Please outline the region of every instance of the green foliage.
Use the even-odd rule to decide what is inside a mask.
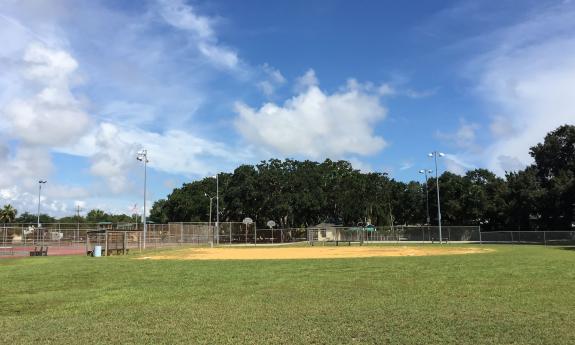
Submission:
[[[531,154],[535,161],[535,166],[537,169],[537,179],[541,186],[546,191],[540,197],[539,208],[542,224],[555,228],[562,228],[574,226],[575,220],[575,126],[565,125],[560,127],[546,136],[544,142],[537,145],[531,149]]]
[[[231,174],[220,174],[220,221],[240,221],[246,217],[250,217],[261,227],[269,220],[273,220],[281,227],[294,227],[314,225],[326,220],[348,224],[385,221],[389,218],[389,210],[382,202],[391,200],[385,187],[391,182],[386,175],[377,173],[363,174],[353,168],[349,162],[328,160],[321,162],[270,159],[255,165],[242,165]],[[151,213],[155,219],[171,221],[209,221],[209,197],[216,196],[216,180],[210,177],[184,185],[174,190],[165,200],[154,204]],[[216,220],[216,200],[215,198],[212,213],[212,220]],[[410,221],[417,222],[413,216]]]
[[[14,220],[17,223],[32,224],[36,224],[38,219],[36,214],[32,214],[27,212],[24,212]],[[46,214],[40,214],[40,222],[41,224],[48,223],[52,223],[56,222],[56,219]]]
[[[4,205],[2,209],[0,209],[0,223],[10,223],[14,221],[16,217],[17,213],[17,211],[12,205],[8,204]]]
[[[168,218],[167,211],[165,205],[166,205],[166,201],[165,199],[161,199],[155,202],[154,202],[153,206],[151,210],[149,220],[153,222],[163,224],[167,223],[169,219]]]
[[[262,228],[268,220],[273,220],[281,227],[309,226],[325,221],[351,225],[368,222],[376,225],[403,224],[424,224],[426,220],[425,185],[418,182],[403,183],[389,178],[385,173],[362,173],[354,169],[349,162],[328,160],[321,162],[270,159],[255,165],[242,165],[231,174],[220,174],[220,220],[239,221],[249,216]],[[449,225],[481,225],[484,230],[541,228],[548,229],[560,229],[571,228],[575,222],[575,126],[563,126],[547,135],[544,142],[530,149],[536,163],[522,171],[508,172],[504,180],[485,169],[472,170],[461,176],[445,171],[439,178],[443,224]],[[151,212],[153,219],[163,221],[209,221],[209,198],[204,195],[216,196],[215,178],[206,178],[175,189],[167,198],[156,203]],[[436,179],[430,178],[428,182],[431,224],[437,224]],[[214,220],[216,207],[214,203],[212,220]]]
[[[97,209],[93,209],[87,213],[86,218],[86,222],[91,223],[107,222],[118,223],[130,223],[135,221],[134,218],[124,214],[116,215],[107,213],[102,210]]]

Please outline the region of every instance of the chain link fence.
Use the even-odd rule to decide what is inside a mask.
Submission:
[[[328,226],[326,227],[309,229],[309,239],[310,243],[317,242],[358,242],[362,243],[395,242],[406,242],[429,243],[439,242],[440,236],[439,226],[404,226],[364,228],[360,227],[348,227]],[[481,238],[479,226],[443,226],[441,232],[442,242],[480,242]]]
[[[217,227],[215,223],[197,222],[174,222],[166,224],[148,224],[145,247],[149,249],[186,245],[240,245],[277,244],[305,242],[309,244],[335,242],[381,243],[390,242],[434,243],[439,241],[439,228],[435,226],[347,227],[324,225],[318,227],[277,229],[271,228],[256,229],[255,224],[245,224],[238,222],[221,222]],[[129,248],[143,248],[143,223],[54,223],[43,224],[40,229],[34,224],[8,224],[0,225],[0,255],[8,256],[24,255],[37,246],[50,247],[52,252],[85,254],[88,232],[105,229],[130,232]],[[443,226],[441,234],[443,242],[474,243],[549,244],[575,244],[575,230],[555,231],[481,231],[479,226]],[[98,242],[98,238],[93,238],[91,243]]]
[[[498,243],[521,244],[533,244],[556,245],[575,245],[575,230],[570,231],[499,231],[481,232],[482,242],[485,243]]]

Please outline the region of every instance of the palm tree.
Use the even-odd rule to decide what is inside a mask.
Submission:
[[[16,217],[17,213],[17,211],[12,205],[8,204],[7,203],[0,211],[0,223],[9,223],[13,222]]]

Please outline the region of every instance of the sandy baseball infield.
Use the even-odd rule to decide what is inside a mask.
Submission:
[[[454,255],[484,253],[492,251],[491,249],[480,248],[476,247],[446,247],[424,246],[419,247],[411,246],[372,246],[350,247],[331,247],[316,246],[312,247],[270,247],[240,248],[191,248],[179,250],[169,253],[164,253],[143,257],[139,259],[168,260],[255,260],[302,259],[323,259],[376,257],[413,256]]]

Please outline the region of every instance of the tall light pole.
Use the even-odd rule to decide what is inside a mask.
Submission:
[[[425,175],[425,181],[426,201],[426,224],[428,225],[430,224],[429,205],[428,186],[428,176],[427,174],[432,172],[432,170],[425,169],[423,170],[419,170],[419,174],[420,173]]]
[[[219,173],[217,173],[216,176],[216,222],[217,240],[217,244],[219,244]]]
[[[205,196],[209,198],[210,203],[209,208],[209,218],[208,229],[211,229],[212,211],[212,202],[215,197],[216,196],[211,196],[206,193],[204,193]],[[212,231],[212,244],[213,242],[213,236],[214,234],[212,229]]]
[[[144,190],[143,223],[143,249],[147,248],[146,247],[147,226],[146,203],[147,180],[147,164],[149,161],[147,157],[147,150],[143,149],[137,153],[137,155],[136,159],[144,163]]]
[[[37,224],[38,232],[37,236],[39,241],[40,234],[40,230],[39,230],[41,226],[40,219],[40,214],[41,196],[41,191],[42,185],[47,183],[47,181],[45,180],[39,180],[38,183],[39,187],[38,198],[38,203],[37,220]]]
[[[443,153],[436,151],[434,151],[430,153],[429,152],[428,156],[435,159],[434,160],[435,166],[436,184],[437,204],[438,217],[439,237],[439,241],[441,245],[442,243],[442,230],[441,219],[440,200],[439,183],[438,178],[437,157],[443,157],[444,155]]]

